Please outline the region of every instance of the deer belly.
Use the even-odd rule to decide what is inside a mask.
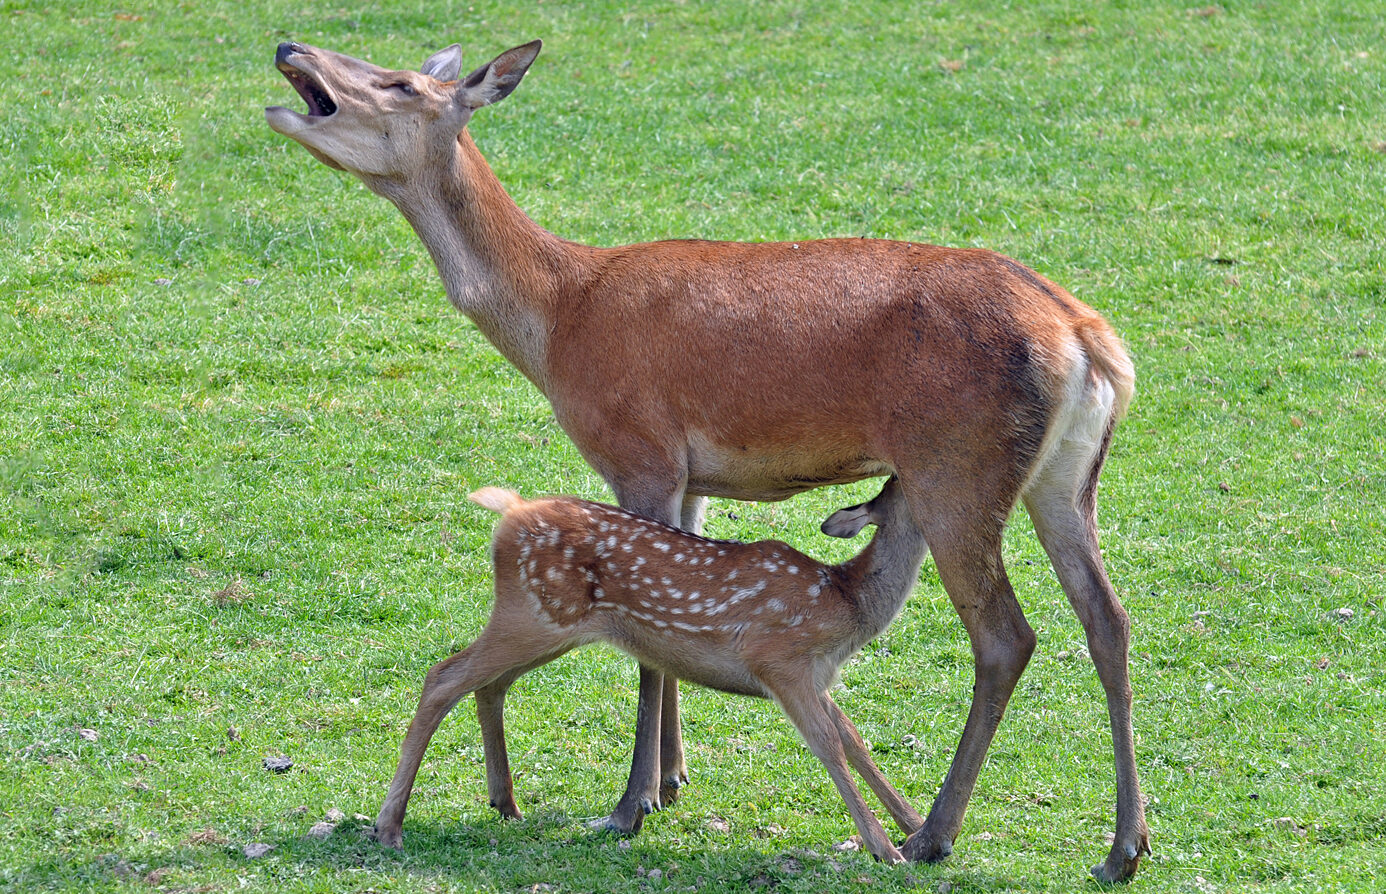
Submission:
[[[689,437],[689,476],[687,492],[693,495],[722,497],[750,501],[777,501],[825,485],[849,483],[867,478],[889,475],[893,470],[889,464],[856,449],[844,449],[804,441],[744,445],[720,441],[693,431]]]
[[[747,668],[735,645],[738,631],[689,620],[660,621],[633,623],[618,621],[610,625],[603,639],[648,666],[698,685],[734,694],[763,698],[769,697],[765,689]]]

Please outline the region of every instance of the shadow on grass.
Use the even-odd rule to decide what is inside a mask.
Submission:
[[[870,886],[872,890],[912,890],[934,876],[934,870],[884,866],[863,852],[835,852],[828,842],[818,849],[777,848],[771,832],[752,833],[763,847],[729,841],[725,834],[676,822],[631,838],[589,828],[587,822],[562,812],[533,812],[520,822],[491,818],[481,822],[433,825],[406,822],[404,848],[396,852],[369,839],[370,821],[345,821],[324,841],[301,836],[281,841],[274,853],[281,862],[294,862],[309,873],[325,868],[333,872],[363,871],[397,879],[408,875],[423,880],[445,877],[479,888],[530,891],[603,891],[626,890],[714,891],[729,890],[822,891],[842,886]]]
[[[536,812],[522,821],[487,820],[445,825],[406,823],[404,850],[385,848],[370,838],[371,821],[345,820],[323,839],[306,834],[258,836],[257,843],[269,849],[260,856],[246,856],[246,842],[226,840],[144,846],[93,856],[76,854],[0,870],[0,890],[183,891],[377,890],[382,886],[401,891],[721,891],[782,892],[948,890],[953,892],[1033,890],[1033,879],[997,877],[954,858],[942,865],[885,866],[861,851],[839,852],[828,842],[817,848],[778,847],[775,838],[783,832],[772,826],[742,835],[690,827],[689,822],[631,838],[589,829],[585,822],[560,812]],[[1075,889],[1098,890],[1092,881]]]
[[[406,822],[404,848],[398,852],[381,846],[369,837],[370,821],[347,821],[324,841],[301,836],[281,841],[275,853],[280,861],[296,863],[307,874],[324,869],[334,873],[367,872],[398,880],[408,876],[422,882],[443,877],[481,889],[532,891],[734,891],[937,890],[940,883],[953,892],[1031,890],[1023,880],[1000,878],[970,870],[957,861],[937,866],[885,866],[862,851],[836,850],[832,841],[813,848],[775,846],[779,828],[749,832],[758,844],[746,845],[744,834],[731,836],[685,820],[629,838],[588,828],[587,822],[562,812],[533,812],[521,821],[488,820],[466,824],[431,825]]]
[[[628,837],[588,828],[586,822],[561,812],[534,812],[519,822],[498,820],[440,825],[406,823],[403,851],[384,848],[369,838],[370,822],[345,822],[325,841],[300,837],[280,842],[279,859],[343,870],[349,867],[395,877],[408,875],[422,879],[446,876],[483,888],[511,890],[703,890],[746,889],[822,890],[829,879],[850,871],[854,877],[869,874],[875,883],[883,880],[883,868],[859,854],[829,856],[805,851],[777,852],[770,841],[764,850],[714,840],[713,833],[667,834],[673,830]]]

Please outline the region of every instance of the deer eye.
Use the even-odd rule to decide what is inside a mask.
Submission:
[[[416,89],[410,84],[406,82],[395,82],[387,85],[387,88],[397,90],[408,96],[416,96]]]

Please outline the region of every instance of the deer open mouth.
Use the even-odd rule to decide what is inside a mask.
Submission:
[[[328,117],[337,111],[337,105],[323,85],[310,73],[290,62],[288,56],[297,55],[295,44],[281,44],[276,57],[276,66],[304,100],[308,108],[308,117]]]

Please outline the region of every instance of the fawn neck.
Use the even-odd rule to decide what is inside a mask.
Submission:
[[[913,590],[928,550],[926,541],[907,514],[877,527],[871,542],[856,556],[837,567],[848,583],[844,589],[855,602],[867,640],[883,631],[896,616]]]
[[[559,238],[532,221],[511,199],[486,162],[465,128],[449,156],[404,182],[367,183],[397,206],[430,252],[451,302],[472,320],[505,357],[544,392],[549,336],[563,304],[585,279],[593,250]]]

